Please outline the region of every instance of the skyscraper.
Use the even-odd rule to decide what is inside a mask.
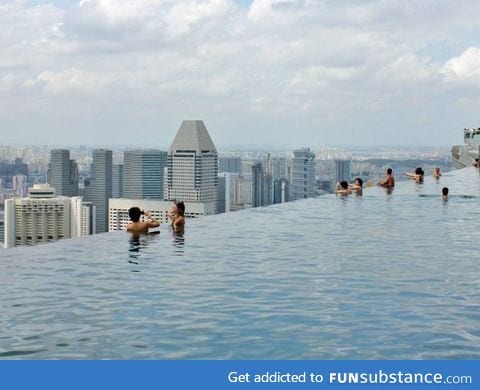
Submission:
[[[104,149],[95,149],[93,152],[93,161],[91,167],[91,177],[85,180],[84,200],[88,202],[92,202],[96,209],[96,233],[108,232],[108,202],[112,195],[112,151]]]
[[[315,196],[315,154],[308,148],[301,148],[293,151],[294,155],[292,162],[291,196],[291,200],[295,200],[307,198]]]
[[[217,151],[202,120],[185,120],[182,123],[168,152],[168,156],[166,184],[166,199],[172,200],[175,199],[183,201],[204,203],[208,205],[206,209],[206,214],[213,214],[216,212],[218,177],[218,156]]]
[[[219,173],[235,173],[240,174],[241,172],[241,157],[231,156],[226,156],[222,157],[219,157]]]
[[[217,213],[230,212],[233,201],[234,195],[234,182],[238,175],[237,173],[222,172],[224,173],[219,173],[218,192],[217,209]]]
[[[167,152],[156,150],[129,150],[124,152],[123,179],[123,197],[133,199],[151,199],[164,200],[164,171],[167,164]]]
[[[70,151],[66,149],[54,149],[50,151],[50,161],[47,176],[47,181],[49,185],[55,189],[57,196],[67,196],[72,197],[78,195],[78,180],[79,176],[78,171],[78,167],[75,161],[70,159]]]
[[[81,197],[75,197],[73,198],[54,195],[56,191],[47,184],[39,184],[29,189],[29,196],[25,198],[19,198],[7,199],[5,202],[5,235],[4,240],[6,248],[23,245],[33,245],[83,235],[81,227],[89,221],[84,221],[80,212],[84,206]]]
[[[283,203],[290,201],[289,196],[289,184],[287,179],[286,178],[282,178],[280,179],[276,179],[274,182],[274,204]]]
[[[0,242],[4,242],[4,235],[5,231],[4,220],[4,216],[3,203],[0,209]]]
[[[265,206],[273,204],[273,183],[272,176],[264,171],[263,167],[261,162],[257,162],[252,165],[252,207],[256,207]]]
[[[342,181],[346,181],[349,182],[351,178],[350,161],[351,160],[335,160],[335,182],[334,184],[338,183]]]
[[[16,196],[21,197],[26,197],[28,193],[27,178],[26,176],[22,175],[16,175],[12,177],[13,187],[14,193],[15,191]]]
[[[244,177],[240,176],[233,179],[233,188],[234,192],[233,195],[232,210],[236,210],[248,208],[252,207],[252,181],[251,177]]]
[[[113,164],[112,167],[112,198],[122,198],[123,196],[123,164]]]

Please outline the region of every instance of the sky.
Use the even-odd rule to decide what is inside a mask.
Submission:
[[[372,146],[446,147],[463,142],[463,127],[479,127],[480,89],[480,2],[440,0],[359,0],[150,0],[0,1],[0,144],[105,145],[169,145],[183,119],[203,119],[216,145],[339,146],[357,147]]]

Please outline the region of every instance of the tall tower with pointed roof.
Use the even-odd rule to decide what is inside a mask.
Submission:
[[[202,120],[184,120],[181,125],[168,152],[165,195],[166,199],[193,202],[204,203],[208,204],[208,214],[213,214],[216,212],[218,177],[218,153],[208,132]]]

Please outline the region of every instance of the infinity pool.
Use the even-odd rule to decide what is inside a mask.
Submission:
[[[422,186],[409,182],[399,183],[391,195],[381,188],[365,189],[363,197],[340,197],[330,196],[191,220],[183,237],[174,236],[167,226],[162,226],[160,234],[135,240],[122,231],[34,247],[7,250],[0,253],[0,357],[32,359],[401,359],[480,359],[480,268],[479,263],[480,221],[480,176],[473,167],[443,176],[438,182],[428,176]],[[444,202],[439,195],[444,185],[450,187],[451,197]]]

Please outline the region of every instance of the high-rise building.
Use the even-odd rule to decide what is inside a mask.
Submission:
[[[16,196],[21,197],[26,197],[28,193],[27,176],[23,175],[16,175],[12,177],[13,186],[13,190],[14,190]]]
[[[218,177],[218,156],[217,151],[202,120],[187,120],[182,123],[168,152],[168,157],[166,181],[166,199],[172,200],[174,199],[189,202],[197,202],[206,204],[207,214],[213,214],[216,212]]]
[[[123,179],[123,197],[133,199],[151,199],[164,200],[164,171],[167,164],[167,152],[156,150],[129,150],[124,152]]]
[[[222,156],[224,157],[219,157],[219,173],[233,173],[240,174],[241,172],[241,157],[233,156]]]
[[[231,208],[233,210],[237,210],[252,207],[252,177],[247,177],[240,176],[233,178],[233,189],[234,187],[233,196],[233,202]]]
[[[14,162],[12,163],[1,161],[0,164],[0,177],[3,181],[3,186],[8,187],[11,183],[12,177],[16,175],[21,175],[29,177],[29,172],[28,165],[23,163],[22,158],[15,158]]]
[[[217,208],[216,212],[217,214],[224,213],[227,211],[226,202],[227,196],[226,191],[227,193],[227,188],[226,177],[219,174],[218,180],[217,193]]]
[[[276,179],[274,182],[274,204],[284,203],[290,201],[289,197],[290,193],[289,184],[288,180],[286,178],[282,178],[280,179]]]
[[[3,208],[2,208],[0,210],[0,242],[4,242],[5,227],[4,220],[5,217]],[[3,207],[3,203],[2,202],[2,207]]]
[[[239,175],[236,173],[222,172],[224,173],[219,173],[218,189],[217,212],[218,213],[230,212],[232,203],[233,203],[234,183],[235,178]]]
[[[274,181],[278,179],[291,177],[291,169],[292,161],[284,157],[270,157],[270,154],[266,161],[266,165],[267,171],[272,177]]]
[[[349,160],[335,160],[335,184],[341,182],[341,181],[345,181],[349,182],[351,178],[351,171],[350,167],[351,165],[351,161]]]
[[[93,152],[93,161],[91,167],[91,177],[85,180],[84,199],[88,202],[92,202],[96,209],[95,217],[96,233],[102,233],[108,231],[108,202],[111,197],[112,199],[112,151],[104,149],[95,149]]]
[[[4,238],[5,248],[24,245],[34,245],[82,235],[82,227],[87,222],[82,220],[82,214],[78,212],[83,207],[81,198],[77,197],[72,198],[68,197],[59,197],[55,195],[55,190],[47,184],[38,184],[29,190],[29,196],[25,198],[14,198],[5,200],[5,233]]]
[[[315,196],[315,154],[308,148],[301,148],[293,151],[294,156],[292,162],[291,194],[291,199],[295,200],[307,198]]]
[[[256,207],[265,206],[273,204],[273,186],[272,175],[265,173],[261,162],[255,162],[252,167],[252,207]]]
[[[70,159],[70,151],[66,149],[53,149],[50,153],[50,161],[47,176],[47,181],[50,186],[55,189],[57,196],[67,196],[72,197],[78,195],[78,182],[79,176],[77,163],[73,160]]]
[[[263,181],[263,170],[261,162],[255,162],[252,167],[252,207],[258,207],[262,206]]]
[[[123,164],[113,164],[112,167],[112,198],[122,198],[123,196]]]
[[[70,197],[71,203],[71,237],[85,236],[95,234],[95,211],[96,209],[92,202],[84,202],[82,197]]]

